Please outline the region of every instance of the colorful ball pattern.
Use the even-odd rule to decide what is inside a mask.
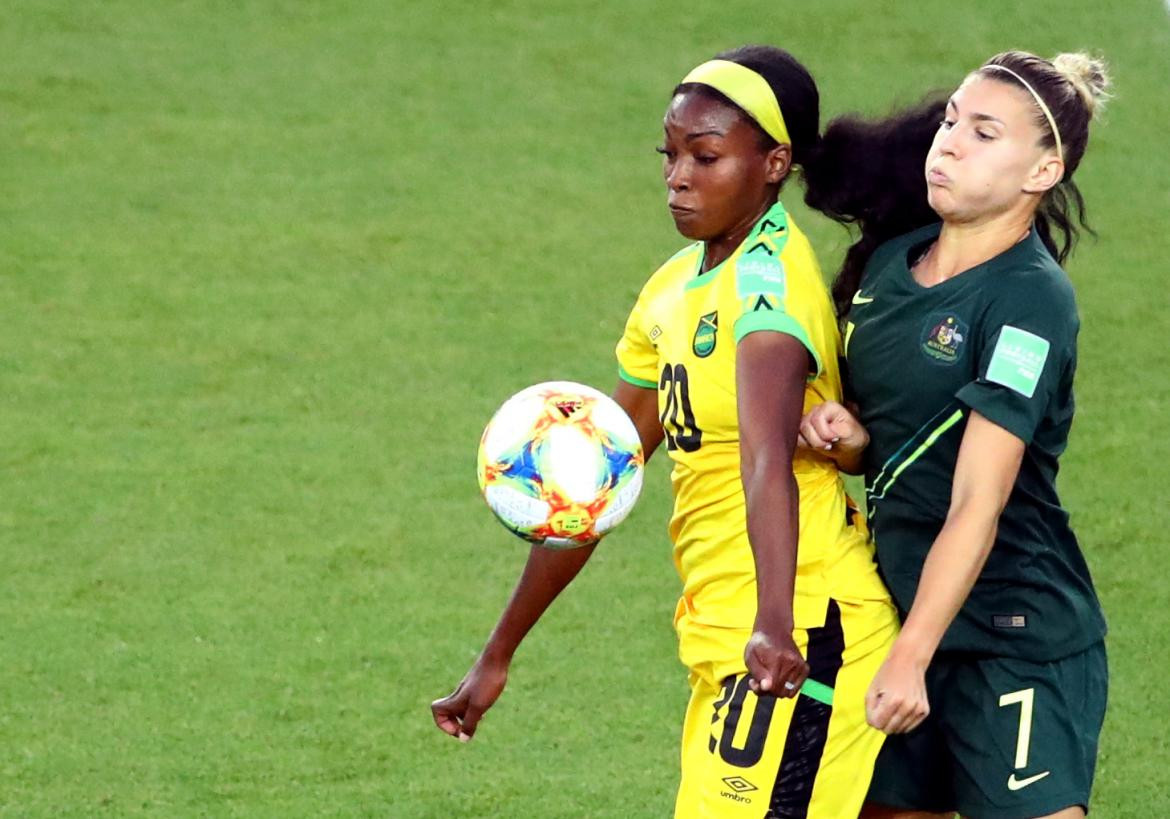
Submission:
[[[566,381],[540,383],[518,393],[503,404],[485,428],[478,452],[478,480],[486,502],[504,526],[525,540],[554,548],[570,548],[592,543],[618,525],[629,514],[640,493],[643,479],[644,457],[637,430],[622,408],[608,396],[589,386]]]

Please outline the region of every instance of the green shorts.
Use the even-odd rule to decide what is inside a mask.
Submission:
[[[926,676],[931,715],[911,733],[889,737],[878,757],[867,802],[898,808],[939,812],[956,811],[973,819],[1027,819],[1079,805],[1087,810],[1107,696],[1108,672],[1103,642],[1082,652],[1056,661],[1035,663],[1022,660],[951,654],[936,656]]]

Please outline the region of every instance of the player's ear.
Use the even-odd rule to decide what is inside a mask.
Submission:
[[[787,176],[791,166],[791,145],[783,143],[776,146],[769,151],[765,159],[766,165],[766,183],[771,184],[778,184]]]
[[[1025,182],[1023,189],[1024,193],[1043,193],[1050,189],[1060,182],[1064,174],[1064,163],[1055,153],[1049,152],[1035,165]]]

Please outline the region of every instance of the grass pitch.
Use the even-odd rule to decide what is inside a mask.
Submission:
[[[475,656],[524,559],[525,549],[492,521],[474,489],[474,449],[482,425],[505,396],[535,381],[567,377],[607,388],[615,379],[612,347],[643,279],[680,244],[665,211],[655,145],[669,89],[692,65],[723,48],[749,41],[783,44],[808,63],[822,87],[824,112],[878,111],[949,86],[997,50],[1095,48],[1112,60],[1118,95],[1078,175],[1101,241],[1085,243],[1071,266],[1083,313],[1078,418],[1061,485],[1108,610],[1113,681],[1093,815],[1142,818],[1170,813],[1164,660],[1170,613],[1160,569],[1170,518],[1158,498],[1168,479],[1166,302],[1164,288],[1167,157],[1162,149],[1170,22],[1160,3],[956,2],[929,7],[838,1],[789,8],[733,0],[708,8],[655,3],[185,2],[41,3],[14,4],[0,15],[0,550],[6,574],[0,595],[0,815],[21,817],[140,816],[648,817],[668,814],[677,780],[676,744],[687,689],[668,622],[678,584],[669,560],[665,458],[655,459],[644,501],[519,651],[509,688],[469,747],[447,740],[431,727],[426,703],[449,690]],[[848,243],[844,231],[793,206],[829,268]]]

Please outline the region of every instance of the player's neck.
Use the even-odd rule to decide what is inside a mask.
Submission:
[[[775,203],[774,200],[764,203],[751,215],[742,220],[723,235],[704,242],[704,253],[701,273],[706,273],[725,261],[745,240],[753,228]]]
[[[1027,236],[1031,228],[1033,215],[1030,210],[1005,214],[991,220],[960,223],[944,223],[937,241],[914,267],[914,277],[921,284],[929,287],[947,280],[988,261],[1003,253]]]

